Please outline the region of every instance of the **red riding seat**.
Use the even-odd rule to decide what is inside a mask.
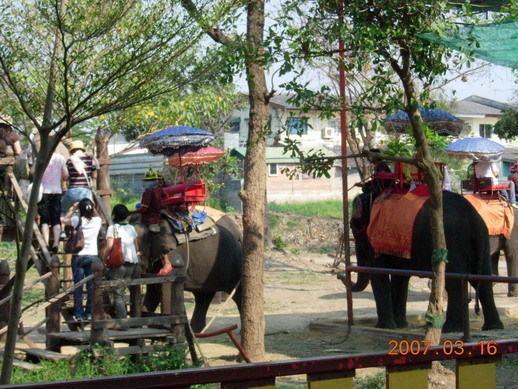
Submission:
[[[480,178],[475,178],[468,180],[462,180],[462,190],[466,190],[469,191],[482,193],[489,192],[504,190],[509,190],[511,185],[502,183],[497,184],[493,184],[492,177],[482,177]]]
[[[207,200],[207,195],[206,186],[203,180],[198,180],[163,188],[165,196],[162,200],[162,205],[174,204],[183,205],[181,204],[196,205]]]

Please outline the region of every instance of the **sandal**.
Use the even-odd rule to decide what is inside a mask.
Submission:
[[[172,265],[168,265],[161,268],[157,275],[167,275],[171,272],[173,268]]]

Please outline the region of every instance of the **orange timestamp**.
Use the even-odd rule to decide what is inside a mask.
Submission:
[[[424,355],[428,353],[431,342],[430,340],[413,341],[401,340],[398,341],[392,340],[387,343],[391,348],[388,353],[390,355]],[[445,355],[462,355],[465,353],[464,342],[460,340],[455,341],[445,340],[442,344],[442,350]],[[480,341],[476,343],[480,348],[481,355],[495,355],[498,351],[497,347],[498,345],[495,340],[491,340],[487,341]]]

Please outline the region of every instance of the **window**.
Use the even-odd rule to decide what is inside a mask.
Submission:
[[[492,129],[492,125],[488,124],[480,124],[479,127],[479,133],[481,137],[489,138],[491,137]]]
[[[240,130],[240,126],[241,118],[237,117],[235,117],[230,119],[229,124],[230,129],[228,130],[231,132],[239,132]]]
[[[268,164],[268,175],[271,176],[278,176],[278,164],[274,163],[270,163],[272,164]]]
[[[307,134],[307,118],[297,117],[289,117],[291,118],[287,118],[286,123],[288,134]]]

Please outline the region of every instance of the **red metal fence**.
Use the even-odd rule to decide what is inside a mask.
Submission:
[[[388,389],[428,388],[427,374],[432,361],[449,360],[456,360],[457,389],[472,389],[479,388],[490,389],[496,387],[496,363],[505,354],[518,352],[518,340],[508,341],[484,341],[466,344],[460,341],[455,342],[445,341],[441,346],[427,347],[426,341],[398,342],[386,352],[291,360],[286,361],[170,371],[162,372],[55,382],[2,386],[0,388],[32,388],[47,389],[122,388],[126,389],[141,388],[187,388],[191,385],[200,384],[220,383],[222,389],[237,388],[275,388],[276,377],[306,374],[309,389],[352,388],[352,380],[357,369],[373,367],[386,367]]]

